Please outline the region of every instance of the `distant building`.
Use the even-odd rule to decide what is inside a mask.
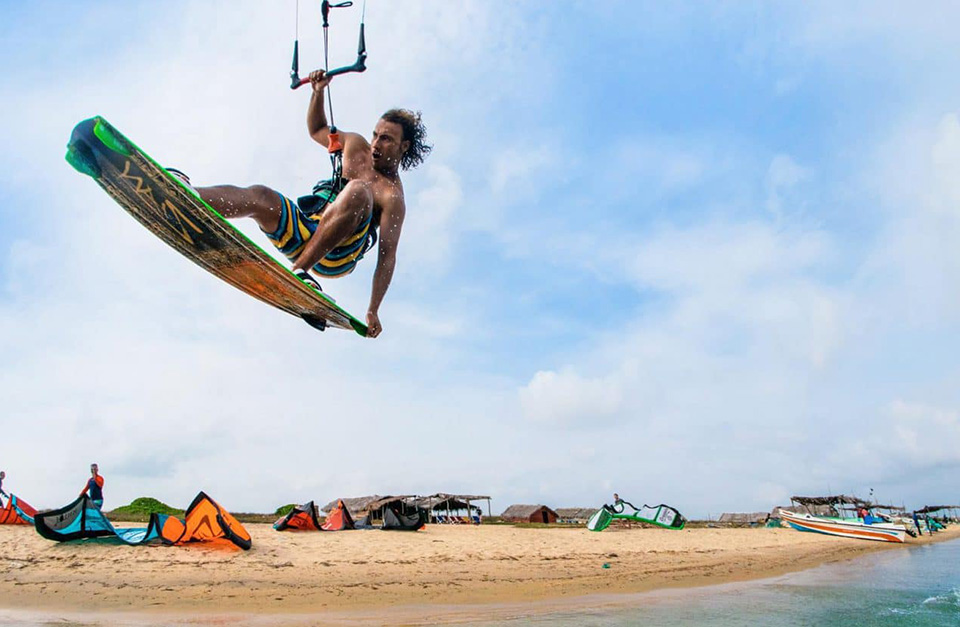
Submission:
[[[592,515],[597,511],[597,507],[585,508],[557,508],[556,512],[558,516],[558,522],[564,523],[581,524],[585,524]]]
[[[769,518],[769,514],[765,512],[756,512],[754,513],[723,513],[718,520],[719,523],[727,524],[733,526],[742,525],[740,526],[751,525],[764,525]]]
[[[501,515],[501,519],[512,522],[521,522],[544,523],[549,524],[556,523],[559,517],[556,511],[544,505],[533,505],[515,504],[507,508]]]

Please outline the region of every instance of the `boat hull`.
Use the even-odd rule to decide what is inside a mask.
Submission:
[[[888,523],[866,524],[859,522],[818,517],[807,514],[800,514],[781,510],[781,518],[796,530],[805,531],[858,539],[899,543],[904,543],[906,536],[906,528],[901,525]]]

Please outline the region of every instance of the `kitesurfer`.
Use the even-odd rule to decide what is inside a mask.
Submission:
[[[103,490],[104,480],[98,471],[98,464],[95,463],[90,466],[91,477],[87,482],[80,494],[82,496],[88,493],[91,500],[98,509],[102,508],[103,502]]]
[[[9,498],[9,495],[3,491],[2,487],[2,483],[6,476],[4,471],[0,471],[0,495]],[[3,498],[0,498],[0,507],[4,506]]]
[[[433,148],[425,142],[426,131],[419,114],[405,109],[390,109],[376,123],[369,142],[361,134],[345,132],[335,137],[324,110],[324,91],[332,79],[319,69],[308,76],[313,90],[307,113],[308,134],[316,141],[329,149],[332,141],[342,141],[342,175],[317,184],[312,195],[301,197],[298,204],[264,184],[244,188],[228,185],[195,188],[202,199],[227,218],[253,218],[274,245],[293,262],[293,272],[315,285],[307,271],[329,278],[342,277],[352,272],[358,262],[376,243],[379,228],[379,251],[366,318],[369,337],[377,337],[382,331],[379,309],[395,270],[397,249],[406,210],[403,187],[398,171],[417,167]],[[189,184],[189,179],[174,171],[178,175]]]

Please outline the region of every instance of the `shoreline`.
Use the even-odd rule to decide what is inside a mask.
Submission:
[[[240,620],[245,624],[279,624],[302,621],[347,620],[357,622],[382,620],[385,612],[415,621],[449,622],[490,617],[490,613],[513,615],[625,604],[634,595],[661,590],[692,588],[767,579],[884,550],[900,550],[960,538],[960,526],[901,545],[839,538],[785,529],[627,529],[594,533],[578,528],[451,527],[435,525],[417,533],[366,531],[335,533],[278,533],[266,525],[248,525],[255,547],[247,553],[200,545],[188,547],[131,547],[99,542],[56,544],[39,537],[32,528],[0,528],[0,594],[3,598],[0,625],[5,615],[61,617],[68,615],[94,621],[121,618],[130,624],[148,624],[152,621]]]

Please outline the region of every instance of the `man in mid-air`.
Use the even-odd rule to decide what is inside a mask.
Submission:
[[[293,264],[293,271],[317,287],[306,271],[328,278],[342,277],[352,272],[358,262],[376,243],[379,228],[379,251],[366,318],[369,337],[377,337],[382,331],[379,309],[395,270],[397,248],[406,211],[403,186],[398,172],[418,166],[433,148],[425,143],[426,131],[419,114],[403,109],[390,109],[378,120],[369,143],[358,133],[342,133],[343,163],[342,179],[318,183],[312,195],[301,197],[298,204],[271,188],[261,185],[243,188],[227,185],[195,188],[200,197],[226,218],[253,218],[270,240]],[[324,91],[331,79],[319,70],[309,74],[313,91],[307,114],[308,131],[313,140],[329,148],[331,131],[324,109]],[[180,176],[189,186],[189,179],[171,168],[172,174]]]

